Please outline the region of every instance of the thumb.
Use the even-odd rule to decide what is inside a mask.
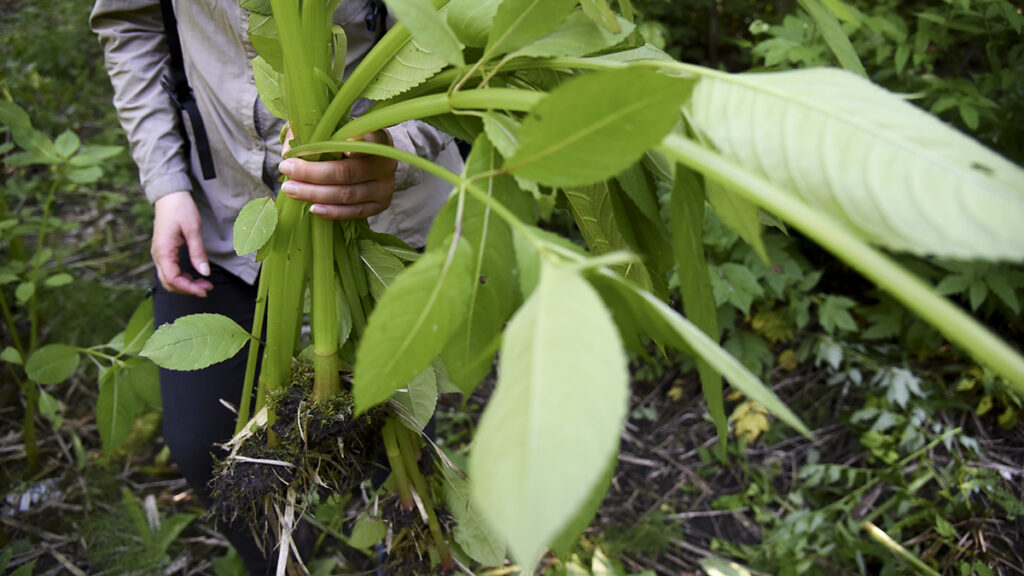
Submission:
[[[189,225],[182,228],[182,232],[188,249],[190,261],[194,269],[202,276],[209,276],[210,272],[210,268],[201,233],[201,224],[197,222],[193,225]]]

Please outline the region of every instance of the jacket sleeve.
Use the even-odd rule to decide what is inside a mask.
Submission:
[[[132,156],[139,169],[142,187],[149,201],[154,202],[161,197],[173,192],[192,189],[186,143],[179,128],[180,120],[179,112],[159,83],[166,72],[169,58],[160,6],[158,0],[97,0],[90,17],[90,26],[97,35],[104,51],[105,64],[114,89],[114,103],[121,124],[127,135]]]
[[[388,129],[395,147],[414,154],[420,157],[436,162],[441,152],[454,141],[453,137],[437,129],[422,121],[412,120],[393,126]],[[423,171],[403,162],[398,164],[396,171],[395,182],[396,190],[404,190],[419,184],[423,175]]]

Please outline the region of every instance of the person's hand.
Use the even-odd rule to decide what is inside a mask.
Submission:
[[[295,199],[310,202],[312,214],[331,219],[344,219],[363,218],[377,214],[387,209],[390,205],[395,186],[396,161],[386,157],[352,153],[346,159],[314,162],[295,158],[286,159],[280,165],[281,172],[290,179],[282,185],[282,192]],[[394,145],[386,129],[361,137],[363,141]]]
[[[178,191],[159,198],[154,205],[154,226],[151,247],[151,256],[156,266],[158,278],[162,286],[169,292],[205,297],[214,286],[206,279],[193,279],[191,275],[182,272],[178,262],[179,249],[183,244],[187,245],[190,260],[194,269],[206,277],[211,272],[201,235],[201,222],[199,212],[189,191]]]

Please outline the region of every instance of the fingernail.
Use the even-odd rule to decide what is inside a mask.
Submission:
[[[315,204],[310,206],[309,211],[313,214],[317,215],[321,215],[325,213],[325,210],[323,206]]]
[[[291,197],[297,192],[296,187],[293,181],[290,180],[283,183],[281,187],[281,191],[287,195]]]
[[[294,168],[295,161],[292,159],[284,159],[279,165],[279,169],[285,176],[290,176]]]
[[[197,267],[197,271],[203,276],[209,276],[210,272],[210,268],[208,262],[200,262]]]

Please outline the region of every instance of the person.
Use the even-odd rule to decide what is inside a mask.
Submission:
[[[240,256],[233,252],[232,233],[234,218],[249,200],[277,192],[281,173],[290,178],[279,190],[294,198],[310,202],[312,214],[333,219],[368,217],[372,229],[397,235],[414,247],[423,247],[430,224],[450,192],[450,185],[406,164],[381,157],[363,155],[335,161],[309,162],[298,159],[281,160],[283,121],[271,115],[258,97],[250,62],[257,55],[246,34],[248,14],[236,0],[199,0],[174,3],[184,68],[205,128],[216,176],[205,180],[189,117],[182,115],[160,83],[168,71],[169,49],[159,0],[96,0],[89,21],[104,50],[105,63],[114,89],[114,103],[140,174],[141,187],[154,209],[151,255],[155,266],[154,316],[158,326],[189,314],[208,312],[227,315],[247,329],[251,328],[259,266],[252,255]],[[244,350],[233,359],[195,372],[160,371],[164,440],[184,477],[203,501],[208,502],[215,446],[231,438],[235,416],[222,402],[238,405],[246,363]],[[459,171],[462,160],[454,139],[422,122],[410,121],[364,137],[371,141],[390,144]],[[346,69],[349,73],[393,21],[380,22],[374,16],[383,6],[378,0],[343,0],[334,14],[334,22],[344,27],[348,42]],[[241,555],[250,574],[265,574],[268,561],[245,527],[232,524],[222,530]]]

